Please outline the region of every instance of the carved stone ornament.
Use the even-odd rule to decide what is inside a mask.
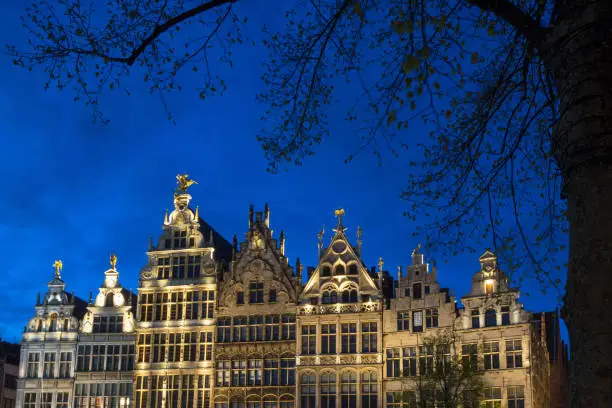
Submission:
[[[141,279],[146,280],[150,280],[154,278],[153,266],[147,266],[141,270],[140,277]]]

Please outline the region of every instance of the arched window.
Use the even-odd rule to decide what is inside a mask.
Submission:
[[[351,290],[349,293],[349,301],[350,303],[354,303],[358,302],[358,294],[357,290]]]
[[[265,396],[263,399],[263,408],[278,408],[277,400],[275,397],[269,396]]]
[[[361,396],[362,400],[361,405],[362,408],[377,408],[377,393],[378,389],[377,382],[377,376],[376,372],[372,371],[367,371],[361,374]]]
[[[261,402],[259,397],[251,395],[252,396],[247,397],[247,399],[246,408],[261,408]]]
[[[345,269],[343,265],[341,264],[340,264],[335,267],[335,275],[344,275],[345,273]]]
[[[348,268],[348,275],[357,275],[358,273],[358,268],[356,264],[350,264]]]
[[[348,371],[341,374],[341,385],[340,389],[341,403],[342,408],[356,408],[357,390],[357,374],[351,371]]]
[[[488,309],[485,314],[485,327],[493,327],[497,325],[497,315],[495,310],[493,309]]]
[[[321,299],[322,304],[330,304],[330,292],[324,292],[322,295],[322,301]]]
[[[320,393],[321,399],[320,408],[336,408],[336,376],[334,372],[328,372],[321,374],[320,385]]]
[[[50,326],[49,331],[52,332],[56,331],[57,329],[57,313],[56,315],[55,313],[50,315]]]
[[[301,375],[300,381],[301,393],[301,400],[300,400],[302,408],[315,408],[316,402],[316,381],[314,373],[309,372]]]
[[[329,266],[323,266],[321,269],[321,277],[327,277],[331,276],[331,270]]]

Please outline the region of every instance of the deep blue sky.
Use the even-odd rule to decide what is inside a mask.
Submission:
[[[348,166],[342,161],[354,145],[351,128],[342,121],[343,111],[331,116],[331,136],[305,165],[276,175],[267,174],[262,150],[254,137],[261,126],[259,119],[264,108],[253,97],[262,88],[260,64],[267,52],[262,48],[244,47],[236,50],[235,68],[222,72],[229,88],[224,96],[200,102],[196,92],[185,91],[169,99],[177,124],[169,123],[158,98],[149,96],[143,86],[132,88],[132,97],[109,93],[101,106],[110,121],[109,125],[92,124],[90,110],[73,101],[71,92],[43,91],[44,73],[14,68],[8,55],[0,54],[0,133],[3,158],[0,162],[0,258],[2,262],[0,335],[7,340],[19,341],[22,328],[33,314],[36,293],[46,291],[46,283],[53,275],[52,261],[63,259],[66,288],[84,299],[102,283],[110,252],[117,252],[122,285],[136,289],[138,272],[145,264],[148,239],[160,235],[165,208],[171,208],[176,173],[188,173],[200,183],[190,190],[202,216],[230,241],[235,232],[241,238],[247,226],[248,207],[251,202],[261,211],[266,201],[272,209],[271,222],[275,231],[285,230],[287,237],[286,251],[292,263],[298,255],[307,266],[316,264],[316,234],[324,223],[328,234],[335,223],[333,209],[344,206],[349,235],[354,237],[358,224],[364,229],[364,260],[373,266],[382,255],[386,268],[395,273],[397,265],[409,265],[411,251],[419,242],[411,236],[413,225],[401,215],[405,207],[398,197],[410,169],[405,160],[386,157],[381,167],[372,156],[364,153]],[[438,261],[439,281],[460,296],[468,293],[472,275],[478,268],[478,256],[466,254]],[[3,0],[0,16],[0,44],[23,44],[26,35],[19,22],[20,2]],[[275,25],[282,19],[282,10],[255,9],[256,2],[249,3],[249,28],[256,37],[262,24]],[[529,310],[553,309],[558,305],[554,294],[521,298]],[[528,282],[523,290],[536,292],[533,282]],[[414,125],[414,138],[426,136]]]

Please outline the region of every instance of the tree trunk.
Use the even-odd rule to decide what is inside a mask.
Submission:
[[[567,198],[570,231],[569,262],[564,310],[564,317],[570,334],[570,407],[612,407],[612,1],[559,0],[559,21],[552,30],[548,39],[547,64],[554,76],[559,98],[560,120],[553,132],[553,151],[564,178],[564,192]]]

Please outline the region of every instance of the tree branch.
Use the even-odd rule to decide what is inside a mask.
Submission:
[[[121,59],[113,59],[114,61],[123,62],[130,66],[133,65],[136,60],[153,41],[166,31],[188,19],[211,9],[227,4],[231,4],[236,2],[239,0],[212,0],[188,10],[168,20],[162,24],[155,27],[152,33],[146,38],[142,42],[138,47],[133,50],[129,57]]]
[[[467,2],[483,10],[491,12],[508,23],[518,31],[529,43],[536,50],[543,39],[546,30],[542,27],[532,18],[517,6],[506,0],[467,0]]]

